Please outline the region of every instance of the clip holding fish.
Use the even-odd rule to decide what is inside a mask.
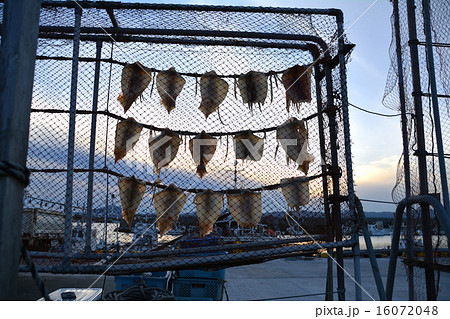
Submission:
[[[205,236],[212,232],[214,224],[219,217],[223,203],[223,194],[219,192],[215,192],[209,189],[199,193],[194,197],[194,202],[196,205],[197,215],[199,223],[199,229],[201,238],[204,239]]]
[[[174,184],[170,184],[167,188],[159,192],[155,193],[154,198],[154,206],[157,218],[156,225],[159,231],[160,236],[164,235],[171,230],[173,226],[176,222],[181,211],[186,202],[187,197],[185,193],[178,188]]]
[[[280,184],[288,184],[281,187],[282,193],[288,205],[288,207],[297,211],[299,210],[301,206],[304,206],[308,204],[310,200],[309,183],[309,179],[304,177],[294,177],[290,178],[281,179]]]
[[[156,77],[156,82],[157,90],[161,98],[161,102],[169,114],[175,107],[176,99],[181,92],[186,82],[187,81],[174,70],[176,69],[172,67],[168,70],[159,72]]]
[[[202,178],[207,174],[206,165],[212,158],[216,150],[217,143],[217,139],[208,134],[204,130],[189,141],[189,149],[193,158],[195,165],[197,165],[197,169],[196,173]]]
[[[257,136],[250,131],[237,134],[233,137],[233,142],[234,150],[236,155],[236,159],[258,161],[262,158],[263,154],[264,146],[264,139]]]
[[[303,102],[311,102],[311,67],[305,66],[296,65],[283,72],[282,77],[282,82],[286,90],[286,109],[289,114],[290,106],[291,104],[297,108],[297,111],[299,111],[299,104]]]
[[[118,100],[121,104],[123,108],[125,113],[126,113],[137,98],[141,96],[143,92],[151,82],[151,69],[144,66],[139,62],[134,63],[125,65],[122,70],[121,85],[122,93],[119,95]]]
[[[206,119],[213,113],[219,109],[219,105],[224,101],[227,95],[229,86],[227,82],[219,77],[213,70],[202,75],[200,79],[200,83],[201,103],[198,109],[205,115]]]
[[[134,120],[135,119],[131,117],[126,120],[118,122],[116,127],[115,140],[114,154],[115,158],[115,163],[124,158],[129,151],[135,146],[139,139],[143,126],[139,123]]]
[[[248,104],[250,111],[252,112],[254,104],[258,104],[261,112],[261,105],[263,105],[267,96],[268,87],[267,80],[267,75],[260,72],[251,71],[247,73],[240,75],[238,79],[238,85],[242,99],[244,104]]]
[[[308,132],[306,129],[303,121],[299,121],[297,118],[293,117],[277,127],[276,133],[276,137],[285,151],[287,160],[292,160],[298,164],[298,169],[306,174],[308,173],[309,165],[313,159],[312,155],[307,152],[307,148]]]
[[[146,183],[137,179],[134,176],[130,177],[118,177],[119,196],[121,201],[122,209],[122,216],[127,223],[131,229],[132,222],[135,214],[141,202],[146,190]]]
[[[261,193],[259,192],[244,191],[237,194],[227,194],[227,198],[229,209],[233,217],[238,224],[243,227],[256,227],[260,221],[262,214],[262,206]]]
[[[155,167],[154,169],[155,173],[159,176],[162,167],[168,166],[175,158],[178,152],[179,147],[183,141],[178,134],[166,128],[159,135],[149,138],[149,149],[151,158],[153,163]]]

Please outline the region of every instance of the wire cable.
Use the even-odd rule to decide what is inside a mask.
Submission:
[[[397,203],[388,201],[377,200],[369,199],[360,199],[360,201],[370,202],[379,203],[390,204],[397,205]]]
[[[368,110],[365,109],[355,105],[355,104],[349,102],[348,104],[352,106],[357,109],[370,114],[386,117],[394,117],[401,116],[401,114],[384,114]],[[413,114],[409,113],[407,114],[411,115]]]

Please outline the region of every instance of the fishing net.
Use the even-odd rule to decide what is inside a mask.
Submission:
[[[350,237],[356,230],[356,221],[349,208],[346,162],[345,145],[342,99],[345,82],[339,71],[336,11],[150,5],[83,3],[78,63],[73,59],[76,4],[44,2],[41,12],[27,165],[32,172],[24,201],[24,210],[44,215],[54,211],[60,225],[59,232],[49,235],[42,223],[42,236],[31,236],[27,243],[40,271],[118,274],[158,270],[239,265],[354,245]],[[345,55],[352,46],[344,39]],[[50,240],[50,248],[41,248],[46,240]]]
[[[443,203],[441,181],[436,142],[435,125],[436,120],[433,113],[429,71],[427,61],[425,30],[422,1],[415,1],[415,12],[419,61],[421,92],[413,92],[412,72],[411,57],[409,41],[407,6],[407,1],[399,1],[399,29],[401,44],[400,44],[404,82],[407,128],[406,134],[408,142],[411,183],[410,181],[411,195],[420,195],[420,190],[415,115],[414,94],[420,94],[422,98],[426,156],[427,174],[427,179],[429,194],[436,194]],[[449,100],[450,95],[448,62],[450,57],[450,29],[449,25],[450,17],[448,9],[449,1],[430,1],[430,15],[435,69],[437,86],[440,121],[444,151],[445,169],[448,173],[450,166],[450,133]],[[391,65],[388,75],[383,102],[385,106],[396,111],[400,111],[399,78],[395,38],[394,14],[392,19],[393,38],[390,49]],[[431,210],[432,243],[435,255],[434,261],[439,263],[442,258],[442,253],[448,244],[436,214]],[[413,245],[418,259],[423,257],[422,227],[420,205],[414,205],[411,210]],[[398,163],[396,183],[392,191],[392,198],[396,203],[406,197],[405,184],[405,159],[403,153]],[[425,282],[423,278],[423,269],[414,268],[415,297],[420,300],[425,298]],[[406,245],[407,226],[401,230]],[[437,287],[439,284],[439,276],[437,272],[435,276]]]

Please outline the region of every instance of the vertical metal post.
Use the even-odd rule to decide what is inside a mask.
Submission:
[[[336,241],[342,241],[342,232],[341,213],[339,197],[340,197],[340,183],[338,174],[339,168],[337,149],[337,131],[336,129],[337,125],[335,117],[336,116],[336,112],[332,110],[334,107],[333,86],[332,79],[331,66],[327,63],[325,66],[325,72],[327,96],[327,107],[329,110],[328,114],[329,122],[330,138],[331,160],[331,165],[333,172],[332,180],[333,196],[335,200],[332,204],[332,216],[334,223]],[[338,298],[339,301],[345,301],[345,286],[343,264],[343,251],[342,247],[336,248],[337,272]]]
[[[29,126],[33,81],[39,24],[40,0],[29,1],[21,0],[8,1],[4,3],[3,14],[3,28],[1,38],[0,61],[0,162],[8,162],[25,168],[28,146]],[[21,243],[21,231],[23,202],[24,182],[8,174],[0,174],[0,300],[14,300],[17,296],[17,277]]]
[[[406,102],[404,86],[403,65],[401,43],[400,28],[399,15],[398,0],[394,0],[393,3],[394,28],[394,32],[396,47],[399,93],[401,117],[402,136],[403,146],[403,161],[405,185],[405,196],[407,197],[411,196],[410,169],[409,150],[408,132],[406,110]],[[414,258],[413,249],[413,244],[411,211],[411,207],[409,204],[407,207],[407,256],[410,260]],[[413,276],[414,268],[412,265],[408,265],[408,270],[407,277],[408,275],[409,301],[414,301],[414,285]]]
[[[322,181],[324,204],[324,210],[326,222],[326,233],[328,240],[333,240],[333,233],[332,228],[328,195],[328,185],[327,176],[323,176]],[[333,254],[333,249],[327,249],[327,268],[326,291],[325,301],[331,301],[334,299],[333,292],[333,262],[332,258]],[[324,131],[323,115],[319,114],[317,118],[318,118],[320,149],[322,165],[321,164],[322,174],[325,174],[327,169],[326,161],[326,155]],[[323,111],[322,90],[319,77],[320,71],[320,67],[316,64],[314,68],[315,72],[316,93],[317,107],[317,111],[319,112]]]
[[[356,243],[354,247],[352,247],[353,258],[354,264],[354,268],[355,288],[355,300],[359,301],[363,300],[362,299],[361,280],[360,256],[360,254],[359,237],[357,232],[353,232],[352,237]]]
[[[423,0],[422,3],[423,8],[424,30],[426,40],[427,60],[430,85],[432,102],[436,140],[441,181],[442,193],[444,206],[448,214],[450,215],[450,209],[448,183],[444,154],[444,150],[442,138],[442,133],[441,129],[439,107],[438,102],[434,60],[431,31],[430,12],[430,0]]]
[[[377,262],[372,243],[370,238],[370,234],[367,228],[366,224],[363,224],[362,229],[363,234],[367,248],[368,253],[373,275],[374,277],[380,301],[387,301],[386,296],[381,276]]]
[[[68,149],[66,187],[64,212],[65,214],[65,230],[63,248],[63,252],[64,256],[63,261],[63,268],[70,267],[70,261],[69,256],[71,253],[72,221],[73,189],[74,165],[75,128],[76,114],[77,86],[78,82],[78,73],[79,51],[80,40],[81,22],[82,10],[78,5],[75,9],[75,24],[73,46],[72,74],[71,81],[70,109],[69,118]]]
[[[99,87],[101,58],[102,42],[97,40],[96,45],[96,58],[94,75],[93,98],[92,110],[91,129],[90,143],[89,158],[89,163],[87,199],[86,220],[85,254],[91,253],[91,242],[92,220],[93,194],[94,173],[93,171],[94,167],[95,151],[96,136],[97,114]]]
[[[343,125],[345,145],[346,170],[347,176],[347,186],[349,199],[348,201],[350,214],[356,217],[357,215],[355,211],[355,196],[353,175],[350,130],[347,88],[347,82],[345,61],[344,40],[344,26],[343,15],[342,13],[336,16],[337,21],[339,58],[339,65],[340,79],[343,120]],[[359,268],[360,264],[359,255],[354,253],[355,290],[356,296],[356,300],[361,300],[361,280]],[[356,242],[356,251],[359,251],[359,239]]]
[[[409,41],[410,51],[414,101],[415,111],[416,129],[417,151],[419,172],[420,190],[421,195],[428,195],[428,177],[426,157],[427,155],[423,119],[423,114],[421,92],[420,74],[416,26],[415,9],[415,5],[414,0],[407,0],[407,5],[409,37]],[[424,261],[429,264],[433,263],[433,254],[431,236],[431,231],[430,212],[428,204],[421,204],[421,212],[423,232],[424,253],[425,253]],[[436,299],[434,276],[434,271],[431,269],[425,269],[425,273],[427,293],[427,298],[430,302]]]

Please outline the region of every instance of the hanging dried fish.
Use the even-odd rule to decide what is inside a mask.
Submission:
[[[203,131],[197,135],[189,141],[189,149],[193,158],[194,162],[197,166],[197,173],[201,178],[207,173],[206,169],[206,165],[212,158],[215,152],[217,144],[217,139],[206,133]]]
[[[194,203],[196,204],[197,214],[199,223],[200,235],[202,239],[208,234],[212,232],[214,223],[216,222],[220,214],[221,209],[223,205],[223,194],[219,192],[215,192],[209,189],[205,191],[197,194],[194,199]]]
[[[120,160],[126,156],[127,152],[131,150],[139,140],[142,129],[142,125],[135,121],[134,118],[129,118],[126,120],[118,122],[116,127],[115,142],[114,154],[116,163]]]
[[[169,165],[177,155],[178,149],[182,141],[179,135],[170,130],[166,128],[161,133],[161,134],[154,137],[149,137],[149,149],[152,160],[155,166],[154,171],[158,176],[162,167]]]
[[[259,72],[251,71],[247,73],[239,76],[238,83],[240,93],[244,103],[249,105],[250,111],[254,110],[253,109],[253,104],[258,104],[261,111],[261,105],[264,104],[267,94],[268,89],[267,78],[266,74]]]
[[[244,133],[236,134],[233,139],[234,150],[236,155],[236,159],[249,160],[258,161],[262,158],[264,147],[264,139],[259,137],[255,135],[250,131]]]
[[[228,83],[224,80],[219,77],[213,70],[204,74],[200,79],[200,83],[201,103],[199,109],[205,116],[207,120],[208,116],[218,110],[219,106],[223,101],[226,97],[228,90]]]
[[[309,179],[304,177],[294,177],[290,178],[281,179],[280,184],[290,183],[287,185],[281,187],[282,193],[287,202],[288,206],[293,209],[298,210],[300,207],[308,204],[310,199],[309,186]]]
[[[121,84],[122,93],[119,95],[118,99],[126,113],[131,106],[147,87],[151,81],[151,69],[144,66],[139,62],[134,63],[125,65],[122,71]]]
[[[311,67],[296,65],[283,72],[282,77],[282,82],[286,90],[286,106],[288,113],[291,104],[297,108],[297,111],[299,111],[299,104],[303,102],[311,102]]]
[[[173,225],[178,219],[179,214],[186,202],[186,196],[183,191],[182,191],[173,184],[171,184],[165,190],[155,193],[154,198],[154,206],[157,218],[156,226],[159,230],[160,235],[162,236],[172,229]]]
[[[308,173],[309,163],[314,159],[307,151],[307,145],[308,133],[303,121],[300,121],[294,117],[293,117],[277,127],[276,135],[277,139],[281,144],[286,153],[288,159],[290,159],[295,162],[299,165],[299,169],[306,174]]]
[[[176,99],[182,90],[186,82],[186,80],[178,74],[172,66],[169,70],[159,72],[156,79],[157,90],[161,98],[161,102],[168,112],[169,114],[175,107]]]
[[[131,227],[132,222],[135,214],[141,202],[146,190],[146,184],[142,181],[138,180],[134,177],[119,177],[118,182],[119,192],[122,208],[122,216],[129,226]]]
[[[256,227],[260,220],[262,215],[262,209],[261,192],[255,192],[245,191],[239,194],[227,194],[228,205],[231,213],[233,217],[240,226],[245,227]]]

